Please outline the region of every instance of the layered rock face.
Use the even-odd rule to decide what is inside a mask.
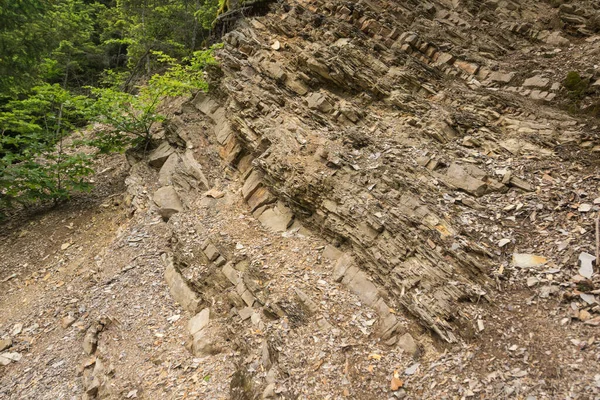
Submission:
[[[555,145],[576,146],[587,139],[570,116],[549,106],[560,101],[562,70],[536,70],[536,62],[513,60],[516,51],[561,57],[569,41],[557,28],[564,28],[581,35],[593,35],[597,13],[592,4],[552,8],[550,3],[502,1],[473,2],[449,1],[419,2],[361,1],[335,2],[314,0],[274,4],[267,16],[237,22],[236,29],[224,36],[225,48],[218,53],[222,71],[214,76],[212,95],[200,95],[190,103],[207,121],[223,160],[237,169],[245,182],[241,192],[258,221],[275,230],[304,227],[329,239],[340,251],[333,274],[383,315],[381,335],[389,339],[396,331],[396,319],[388,310],[400,307],[449,343],[474,332],[473,304],[488,299],[490,279],[500,263],[481,239],[488,236],[492,241],[501,224],[497,201],[503,197],[525,196],[536,189],[533,163],[513,158],[525,154],[534,154],[536,159],[553,159]],[[489,226],[472,226],[473,214],[488,210]],[[592,141],[589,157],[598,157],[598,143]],[[596,49],[600,43],[589,40],[584,45]]]

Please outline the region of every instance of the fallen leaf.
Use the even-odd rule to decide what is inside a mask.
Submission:
[[[403,385],[403,381],[400,378],[400,374],[398,370],[395,370],[391,381],[390,388],[392,391],[396,391],[400,389]]]

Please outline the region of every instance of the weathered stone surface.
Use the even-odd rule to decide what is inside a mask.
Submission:
[[[332,261],[337,261],[343,254],[343,252],[337,248],[331,245],[327,245],[323,251],[322,256],[325,260]]]
[[[479,67],[477,64],[471,63],[464,61],[455,61],[454,66],[462,70],[471,75],[474,75],[478,73]]]
[[[216,246],[215,246],[211,243],[210,242],[204,250],[204,252],[207,257],[209,261],[214,261],[219,257],[220,253]]]
[[[524,84],[523,82],[523,87],[545,88],[549,85],[550,81],[550,80],[541,76],[535,76],[525,80]]]
[[[413,338],[409,333],[405,333],[405,334],[398,338],[397,345],[408,354],[412,356],[414,356],[418,351],[418,346],[414,339]]]
[[[498,82],[507,84],[511,82],[515,75],[515,73],[514,72],[506,73],[498,71],[495,71],[490,74],[489,79],[493,82]]]
[[[260,187],[248,198],[247,202],[252,212],[263,206],[271,203],[275,201],[276,199],[266,187]]]
[[[166,141],[161,143],[158,147],[151,152],[148,157],[148,161],[151,166],[158,168],[160,168],[169,157],[169,156],[175,152],[175,149]]]
[[[1,352],[7,349],[12,346],[12,341],[9,337],[8,339],[4,339],[0,340],[0,352]]]
[[[237,285],[240,282],[241,278],[241,273],[235,269],[233,267],[231,263],[227,263],[223,268],[223,273],[227,278],[233,285]]]
[[[98,335],[101,330],[101,326],[95,323],[88,328],[84,337],[83,344],[83,348],[86,353],[90,355],[96,351],[98,340]]]
[[[278,232],[282,232],[286,230],[291,225],[293,218],[293,213],[286,207],[282,205],[278,205],[274,207],[266,209],[257,219],[266,227],[274,231]]]
[[[248,200],[260,186],[262,182],[261,174],[257,170],[253,170],[246,180],[242,188],[242,193],[244,200]]]
[[[159,208],[159,212],[162,217],[168,219],[173,215],[184,210],[179,196],[175,190],[173,186],[166,186],[161,188],[156,191],[153,198],[155,203]]]
[[[206,308],[189,320],[188,324],[188,331],[192,336],[203,329],[208,325],[210,318],[210,308]]]
[[[12,362],[17,362],[21,360],[22,356],[20,353],[12,352],[6,352],[1,354],[0,355],[0,366],[6,366],[10,364]]]
[[[328,113],[332,111],[333,107],[327,98],[327,97],[320,93],[316,92],[307,97],[306,101],[307,101],[308,108],[318,110],[324,113]]]
[[[172,257],[164,255],[163,259],[166,265],[165,274],[165,279],[169,287],[171,295],[175,301],[181,305],[186,310],[193,313],[199,312],[198,311],[201,300],[198,296],[187,284],[183,278],[175,268],[173,262]]]
[[[444,179],[447,182],[451,185],[475,196],[481,196],[485,194],[487,190],[487,184],[480,179],[469,174],[466,167],[453,163],[445,174]]]
[[[172,185],[172,178],[176,171],[177,166],[180,161],[179,157],[177,153],[172,153],[163,164],[159,172],[159,177],[158,182],[163,186]]]

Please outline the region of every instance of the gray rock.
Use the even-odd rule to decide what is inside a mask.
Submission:
[[[163,164],[161,168],[160,167],[158,182],[159,180],[160,185],[165,186],[172,184],[172,178],[180,161],[179,155],[176,153],[172,153]]]
[[[169,143],[165,141],[160,144],[157,148],[150,153],[148,157],[148,161],[150,165],[157,168],[161,168],[165,162],[169,157],[169,156],[175,152],[175,150]]]
[[[532,87],[537,88],[544,88],[548,86],[550,82],[549,79],[541,77],[542,76],[535,76],[525,80],[524,84],[523,82],[523,87],[528,87],[528,88]]]
[[[489,79],[493,82],[505,83],[507,84],[511,82],[515,75],[515,72],[505,73],[499,71],[495,71],[490,74],[490,75]]]
[[[590,254],[585,252],[581,252],[578,258],[579,268],[578,273],[582,276],[588,279],[591,279],[594,272],[593,268],[593,264],[596,259],[596,257]]]
[[[0,354],[0,365],[2,366],[6,366],[10,364],[12,362],[17,362],[21,360],[22,356],[20,353],[12,352],[8,352]]]
[[[263,392],[262,397],[263,399],[274,398],[276,397],[275,390],[275,384],[271,383],[272,384],[268,384]]]
[[[276,232],[284,232],[291,224],[293,219],[293,215],[291,211],[287,207],[280,205],[276,205],[278,206],[265,210],[257,219],[266,227]]]
[[[378,296],[378,291],[376,286],[370,281],[365,273],[352,264],[348,269],[342,282],[347,285],[350,290],[359,296],[359,298],[367,304],[371,306],[376,303]]]
[[[165,275],[165,279],[170,289],[170,292],[174,300],[178,303],[185,309],[190,312],[194,313],[198,312],[199,305],[201,301],[195,292],[191,290],[183,278],[174,267],[172,257],[165,256],[164,260],[166,264]]]
[[[178,195],[173,186],[168,186],[160,188],[156,191],[153,198],[155,202],[159,208],[159,213],[163,218],[167,220],[173,215],[179,212],[183,212],[183,205]]]
[[[403,334],[398,340],[397,345],[402,349],[408,354],[412,356],[414,356],[418,351],[418,346],[413,337],[408,333]]]
[[[324,113],[330,113],[333,109],[332,104],[328,101],[327,97],[320,93],[316,92],[308,96],[306,100],[309,108],[312,109],[318,110]]]
[[[208,325],[210,318],[210,312],[209,308],[205,308],[188,322],[188,330],[192,336],[203,329]]]
[[[4,339],[0,340],[0,352],[1,352],[7,349],[12,346],[12,341],[9,337],[8,339]]]
[[[326,245],[324,251],[323,249],[322,258],[329,261],[335,261],[339,259],[343,254],[343,252],[335,247],[331,245]]]
[[[214,261],[218,258],[220,254],[218,249],[211,243],[210,242],[204,250],[204,252],[209,261]]]
[[[241,273],[240,272],[233,268],[232,264],[228,263],[223,268],[222,272],[233,285],[237,285],[240,281],[241,277]]]
[[[444,181],[453,186],[475,196],[483,196],[487,190],[487,184],[480,179],[478,179],[470,174],[468,170],[464,167],[453,162],[443,177]]]
[[[98,335],[100,330],[96,324],[88,328],[84,337],[83,344],[83,348],[86,353],[90,355],[95,353],[97,347],[98,339]]]
[[[191,349],[193,354],[196,356],[202,356],[211,354],[215,354],[219,352],[219,350],[215,343],[211,338],[209,333],[207,329],[203,329],[195,334],[193,337]]]
[[[251,307],[246,307],[238,311],[238,313],[242,320],[246,320],[250,318],[254,312],[253,308]]]

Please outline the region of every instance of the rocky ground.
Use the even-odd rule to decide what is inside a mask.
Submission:
[[[339,399],[444,398],[600,399],[600,277],[595,259],[600,209],[600,11],[596,2],[530,1],[350,1],[306,0],[270,3],[268,12],[246,18],[229,12],[219,68],[210,72],[211,92],[164,105],[171,118],[155,133],[156,145],[152,152],[102,159],[94,192],[52,209],[22,210],[3,224],[0,254],[0,396],[7,398]]]

